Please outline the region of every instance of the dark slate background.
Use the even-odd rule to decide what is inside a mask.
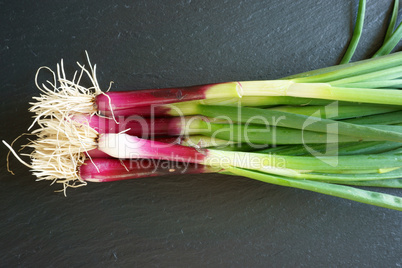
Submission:
[[[212,267],[321,266],[348,266],[401,267],[402,213],[309,192],[266,184],[238,177],[218,175],[196,175],[146,179],[100,184],[93,183],[85,187],[68,191],[68,198],[54,192],[60,186],[51,186],[46,182],[36,182],[27,169],[12,158],[11,165],[16,175],[12,176],[6,170],[5,147],[1,146],[0,212],[0,266],[91,267],[150,267],[200,267],[208,265]],[[98,64],[98,75],[101,87],[106,89],[112,79],[115,83],[112,90],[120,90],[189,85],[237,80],[273,79],[308,70],[337,64],[352,34],[358,1],[277,0],[217,1],[175,0],[97,1],[55,1],[0,1],[0,81],[1,121],[0,138],[10,142],[21,133],[25,132],[31,120],[27,104],[38,92],[33,82],[36,69],[44,65],[54,68],[62,57],[65,61],[66,70],[71,73],[76,68],[75,61],[85,62],[84,50],[88,50],[92,61]],[[370,57],[380,45],[390,14],[392,1],[369,1],[363,36],[354,60]],[[400,190],[380,190],[387,193],[401,195]]]

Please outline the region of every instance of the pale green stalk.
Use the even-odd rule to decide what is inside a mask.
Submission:
[[[390,80],[402,77],[402,66],[396,66],[398,67],[394,67],[374,72],[369,73],[341,79],[329,82],[332,86],[342,86],[354,83],[371,81],[382,80]]]
[[[361,0],[359,1],[359,5],[356,22],[352,38],[346,52],[341,61],[340,64],[344,64],[349,62],[351,59],[355,51],[360,39],[363,29],[364,20],[365,14],[366,1],[365,0]]]
[[[341,142],[336,145],[338,146],[329,146],[329,144],[308,144],[308,146],[305,145],[279,146],[275,148],[269,148],[257,151],[255,152],[262,153],[274,153],[282,155],[291,155],[296,156],[307,155],[311,155],[312,152],[316,152],[327,155],[347,155],[370,154],[375,154],[388,152],[396,149],[402,147],[402,143],[397,142],[379,141],[368,141],[366,142]]]
[[[355,124],[395,124],[402,123],[402,111],[397,111],[393,112],[387,113],[382,114],[366,116],[359,118],[355,118],[343,120],[341,121],[344,122]]]
[[[302,73],[296,75],[283,78],[284,79],[291,80],[297,82],[303,82],[307,83],[318,82],[329,82],[340,79],[354,76],[378,71],[402,65],[402,52],[397,52],[389,55],[364,60],[343,65],[338,65]]]
[[[297,179],[301,179],[316,180],[334,183],[340,183],[348,181],[362,181],[379,180],[396,179],[402,177],[402,172],[401,168],[397,168],[399,169],[392,170],[388,172],[384,172],[380,169],[374,170],[364,170],[361,172],[358,170],[352,170],[338,173],[334,172],[328,172],[302,173],[295,171],[288,172],[287,173],[285,169],[282,174],[280,169],[274,170],[273,169],[271,174],[282,175],[292,178]],[[271,173],[271,172],[267,171],[267,173]]]
[[[339,184],[355,186],[368,187],[374,187],[393,188],[402,188],[402,179],[389,179],[385,180],[381,180],[365,181],[351,181],[339,183]]]
[[[402,107],[394,106],[356,104],[354,105],[336,105],[314,106],[278,106],[270,108],[267,110],[281,111],[291,113],[304,115],[309,116],[314,116],[322,118],[326,118],[334,120],[351,118],[385,113],[394,111],[402,109]]]
[[[385,140],[401,142],[402,140],[402,133],[365,126],[327,119],[320,118],[277,111],[245,107],[224,107],[218,106],[200,105],[199,108],[202,115],[208,116],[214,118],[216,117],[228,120],[232,120],[232,122],[240,122],[244,124],[255,124],[284,127],[318,132],[329,133],[354,137],[358,137],[362,139],[377,140]]]
[[[373,56],[373,58],[389,54],[396,46],[399,42],[401,40],[402,34],[402,24],[401,22],[395,31],[394,31],[390,37],[388,37],[388,38],[381,47]]]
[[[394,31],[397,20],[398,13],[399,9],[399,0],[394,0],[394,4],[392,14],[389,25],[387,29],[387,31],[384,39],[384,43],[388,41],[392,35],[393,31]]]
[[[397,90],[368,88],[349,88],[332,86],[327,83],[297,83],[286,80],[268,80],[264,81],[242,81],[238,88],[240,96],[286,96],[308,98],[333,100],[379,104],[392,105],[402,105],[402,92]]]
[[[235,166],[255,170],[266,171],[272,168],[300,170],[306,170],[312,172],[318,170],[322,170],[331,173],[344,170],[350,170],[366,172],[366,171],[380,169],[384,170],[401,167],[402,155],[388,155],[384,154],[378,155],[364,155],[332,156],[291,156],[271,154],[236,152],[220,151],[211,148],[202,164],[214,166],[219,166],[225,169],[228,166]]]
[[[297,188],[307,190],[351,200],[381,207],[402,211],[402,198],[400,197],[387,194],[369,191],[364,190],[342,185],[333,184],[316,181],[304,180],[300,180],[277,176],[244,169],[231,167],[231,168],[226,169],[233,174],[246,177],[268,183],[289,187]]]
[[[361,88],[391,88],[389,89],[396,88],[401,88],[402,86],[402,79],[394,79],[390,80],[380,80],[372,81],[356,82],[347,84],[343,84],[342,87]]]

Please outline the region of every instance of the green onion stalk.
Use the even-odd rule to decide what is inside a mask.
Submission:
[[[269,106],[281,104],[287,104],[310,105],[318,103],[325,105],[325,101],[339,101],[355,103],[365,103],[385,105],[402,105],[402,92],[397,90],[401,85],[402,57],[401,53],[392,54],[359,62],[340,65],[336,69],[329,68],[301,74],[295,76],[277,80],[249,81],[236,81],[186,87],[108,92],[102,92],[96,79],[95,67],[90,66],[89,71],[80,65],[82,74],[76,77],[81,78],[83,74],[87,74],[92,81],[93,87],[88,89],[79,85],[80,79],[75,78],[70,81],[65,78],[62,63],[58,68],[57,74],[54,72],[54,81],[48,83],[54,87],[52,88],[47,85],[38,86],[41,90],[43,95],[34,98],[31,110],[38,117],[51,116],[56,113],[74,113],[101,114],[109,116],[150,115],[158,116],[167,115],[186,115],[195,113],[194,107],[199,104],[255,106]]]

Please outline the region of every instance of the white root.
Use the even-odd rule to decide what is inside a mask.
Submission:
[[[88,157],[86,153],[91,150],[97,148],[98,133],[87,124],[83,123],[77,123],[71,115],[59,118],[55,115],[52,119],[39,119],[38,124],[43,127],[31,133],[38,135],[38,139],[34,143],[30,145],[34,150],[30,157],[32,160],[32,170],[34,175],[38,177],[38,180],[53,180],[54,182],[63,184],[64,193],[68,187],[77,187],[86,185],[86,182],[81,179],[79,173],[79,168]]]
[[[86,185],[87,183],[81,179],[79,172],[79,167],[88,159],[93,160],[85,153],[91,150],[97,148],[98,133],[87,124],[81,120],[80,123],[76,122],[71,115],[62,117],[56,114],[51,118],[39,118],[37,121],[40,128],[32,131],[32,135],[36,135],[37,139],[22,147],[25,148],[30,148],[34,151],[27,155],[31,159],[31,164],[28,164],[20,158],[16,152],[7,144],[3,141],[6,145],[19,161],[30,168],[33,174],[37,177],[37,181],[48,180],[53,183],[60,183],[64,185],[62,190],[66,195],[66,189],[70,187],[74,188]]]
[[[40,97],[33,97],[34,101],[29,111],[34,113],[33,122],[29,129],[30,129],[36,124],[40,127],[30,133],[37,136],[37,139],[24,146],[34,150],[28,155],[31,161],[30,165],[25,163],[14,151],[12,151],[19,161],[30,167],[32,172],[37,178],[37,180],[49,180],[53,183],[59,183],[63,184],[63,190],[65,195],[67,187],[77,187],[86,185],[86,182],[81,179],[79,173],[79,168],[88,157],[85,153],[96,148],[97,144],[98,133],[87,124],[81,122],[79,123],[73,120],[73,116],[80,113],[93,115],[97,113],[95,101],[95,97],[100,94],[104,94],[100,88],[96,76],[96,65],[92,66],[86,51],[89,69],[77,62],[80,70],[75,72],[71,80],[67,79],[64,69],[63,59],[57,66],[56,72],[47,67],[42,67],[38,69],[35,78],[35,83],[37,87],[41,92]],[[46,70],[50,72],[53,77],[53,81],[48,81],[40,86],[38,81],[38,77],[41,70]],[[88,88],[80,85],[84,76],[89,79],[92,86]]]
[[[35,83],[37,87],[42,93],[39,97],[32,97],[36,101],[29,103],[32,105],[29,111],[35,114],[33,122],[29,129],[41,118],[48,118],[57,115],[62,117],[66,115],[77,113],[93,114],[97,113],[95,98],[97,95],[104,94],[100,88],[96,76],[96,65],[92,66],[89,60],[88,54],[86,54],[89,65],[89,70],[85,68],[85,66],[77,62],[80,69],[80,72],[76,71],[71,81],[66,78],[64,69],[63,60],[57,66],[57,71],[55,72],[48,67],[42,67],[38,69],[35,78]],[[46,84],[39,85],[38,77],[41,70],[47,70],[53,75],[53,81],[46,81]],[[88,88],[80,85],[82,79],[85,74],[90,81],[92,86]]]
[[[99,87],[96,75],[96,65],[92,65],[86,51],[89,69],[77,62],[80,70],[75,72],[71,80],[67,80],[62,59],[55,72],[47,67],[38,68],[35,78],[35,84],[41,92],[40,97],[33,97],[34,101],[29,111],[34,113],[34,119],[28,131],[36,124],[40,127],[30,133],[36,136],[36,140],[31,141],[26,145],[22,146],[23,149],[29,148],[33,151],[27,155],[31,160],[30,164],[21,159],[11,146],[3,142],[21,163],[29,167],[38,180],[48,180],[54,183],[62,183],[64,195],[68,187],[79,187],[87,184],[80,177],[79,168],[88,158],[93,161],[86,153],[91,150],[97,148],[99,134],[89,126],[88,122],[73,120],[77,114],[93,115],[98,113],[95,101],[96,95],[105,94]],[[38,77],[41,70],[48,70],[53,77],[52,81],[48,81],[40,86],[38,81]],[[88,88],[80,85],[84,76],[93,85]],[[109,97],[109,106],[111,101]]]

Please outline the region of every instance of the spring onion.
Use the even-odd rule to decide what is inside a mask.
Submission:
[[[227,99],[234,100],[245,97],[289,97],[333,100],[379,104],[402,105],[402,92],[392,89],[372,87],[353,87],[353,83],[370,81],[372,79],[383,80],[387,81],[401,77],[399,69],[402,64],[402,56],[399,52],[394,54],[376,58],[357,64],[346,64],[341,68],[307,76],[278,80],[227,82],[197,86],[163,89],[156,89],[102,93],[96,78],[96,65],[88,70],[79,64],[81,71],[79,75],[75,74],[71,81],[66,78],[63,63],[57,66],[57,75],[53,72],[54,82],[48,82],[51,88],[44,84],[40,87],[37,82],[38,87],[42,92],[42,96],[33,98],[37,101],[32,104],[31,112],[36,113],[37,117],[46,116],[56,113],[70,113],[74,112],[91,114],[98,113],[117,115],[127,115],[127,109],[131,112],[135,109],[151,109],[148,107],[161,106],[157,109],[165,109],[164,105],[188,101],[217,100]],[[79,85],[84,72],[91,80],[94,87],[88,88]],[[395,70],[395,75],[389,77],[388,72]],[[121,110],[125,114],[118,114]],[[260,100],[259,105],[264,104]]]
[[[255,180],[313,191],[391,209],[402,210],[402,198],[351,186],[363,186],[401,188],[402,165],[402,116],[402,52],[388,55],[402,35],[400,26],[394,31],[398,5],[395,1],[392,18],[382,47],[372,59],[349,63],[362,32],[366,1],[360,0],[354,35],[340,65],[307,72],[276,80],[248,81],[237,81],[173,88],[112,92],[102,92],[96,77],[96,65],[92,66],[88,57],[89,69],[78,63],[79,69],[71,79],[66,78],[62,61],[55,72],[46,67],[40,68],[36,78],[36,85],[42,92],[39,97],[34,97],[30,111],[34,113],[34,123],[40,127],[30,132],[37,137],[24,147],[32,149],[28,156],[32,163],[26,162],[6,143],[18,160],[30,168],[37,179],[63,184],[64,193],[68,187],[78,187],[90,182],[103,182],[172,174],[217,173],[247,177]],[[54,79],[39,86],[38,79],[39,71],[44,69],[50,70]],[[93,87],[83,87],[80,82],[87,75]]]
[[[87,160],[79,167],[79,175],[81,180],[88,182],[107,182],[125,180],[129,179],[162,176],[166,175],[189,174],[219,172],[220,168],[214,168],[209,166],[199,165],[183,162],[172,162],[168,161],[147,159],[125,160],[121,160],[109,158],[95,158],[91,161]]]

